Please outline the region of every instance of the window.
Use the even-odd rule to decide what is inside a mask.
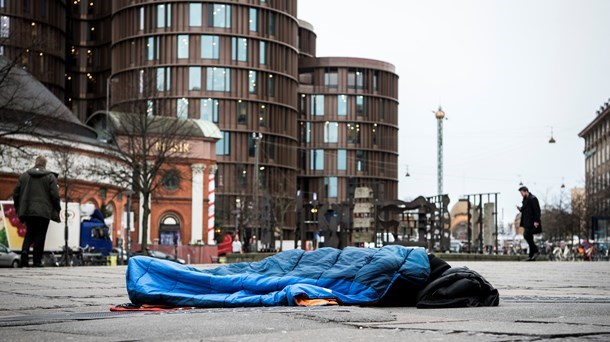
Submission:
[[[218,123],[218,112],[219,102],[217,99],[213,99],[209,98],[210,99],[202,99],[201,102],[201,109],[200,107],[201,112],[200,116],[201,120],[212,121],[210,122]]]
[[[144,8],[142,5],[139,9],[139,30],[144,30],[145,23]]]
[[[245,125],[247,124],[247,102],[240,100],[239,99],[237,106],[237,113],[238,117],[237,118],[238,124]]]
[[[171,4],[161,4],[157,5],[157,28],[160,28],[171,27]]]
[[[299,151],[298,149],[297,164],[298,169],[304,173],[306,172],[307,166],[307,151],[302,149],[300,149]]]
[[[324,79],[324,83],[326,87],[335,88],[337,88],[338,84],[338,73],[336,68],[329,68],[325,70]]]
[[[378,91],[379,89],[379,71],[374,71],[373,74],[373,87],[374,91]]]
[[[138,91],[141,95],[143,93],[144,89],[144,70],[139,70]]]
[[[216,143],[216,155],[221,155],[219,156],[225,155],[229,155],[230,153],[230,133],[228,132],[221,132],[222,138],[218,141]]]
[[[365,114],[365,100],[364,96],[356,96],[356,115],[359,116],[364,116]]]
[[[201,35],[202,42],[201,51],[201,58],[208,59],[219,59],[219,36],[209,35]]]
[[[329,122],[327,121],[324,126],[324,142],[327,143],[337,143],[338,141],[338,123],[336,122]]]
[[[338,102],[337,114],[340,116],[346,116],[348,111],[348,99],[347,95],[338,95],[337,102],[338,100]]]
[[[157,60],[159,56],[159,38],[160,37],[157,36],[153,37],[148,37],[147,42],[147,60]]]
[[[182,99],[177,99],[177,118],[182,119],[187,119],[188,117],[188,99],[184,98],[180,98]]]
[[[255,71],[249,71],[248,80],[248,85],[249,93],[256,93],[257,91],[257,72]]]
[[[249,157],[254,157],[255,155],[256,144],[255,141],[254,137],[252,135],[248,135],[248,149]]]
[[[357,69],[349,69],[348,72],[348,88],[351,89],[364,89],[364,74],[361,70]]]
[[[208,24],[210,27],[225,28],[231,28],[231,6],[223,4],[209,4],[208,11]]]
[[[351,144],[355,144],[360,143],[360,125],[358,124],[352,123],[348,123],[347,126],[347,142]]]
[[[343,149],[339,149],[338,151],[337,149],[337,170],[342,171],[346,171],[347,169],[347,150]]]
[[[324,95],[312,95],[311,98],[311,113],[312,115],[323,116],[324,114]]]
[[[266,105],[261,105],[259,111],[259,127],[265,127],[267,126],[268,116],[268,110]]]
[[[10,35],[10,17],[6,16],[0,16],[0,38],[8,38]]]
[[[249,11],[249,30],[253,32],[257,32],[258,30],[258,24],[257,15],[258,13],[256,8],[250,8]]]
[[[309,144],[311,140],[311,122],[307,122],[306,125],[306,137],[305,142]]]
[[[259,180],[258,184],[259,188],[264,187],[267,183],[267,176],[266,169],[263,167],[261,167],[258,172],[258,180]]]
[[[22,0],[22,6],[23,12],[28,13],[30,13],[31,6],[30,5],[30,0]]]
[[[307,102],[307,98],[305,94],[301,94],[299,98],[299,112],[301,116],[305,116],[306,112],[306,108],[307,108],[306,104]]]
[[[269,75],[268,80],[268,94],[266,94],[270,97],[275,97],[275,78],[272,76],[274,75]]]
[[[261,65],[265,65],[266,63],[266,42],[262,41],[260,41],[259,44],[259,62]]]
[[[189,6],[189,26],[193,27],[197,27],[202,26],[202,4],[200,3],[191,3]]]
[[[192,91],[195,90],[201,90],[201,67],[189,67],[189,87],[188,89]]]
[[[268,136],[267,138],[267,142],[264,146],[266,147],[265,152],[266,157],[267,157],[272,160],[275,159],[276,151],[276,147],[277,145],[275,136]],[[277,185],[281,185],[281,182],[280,184]]]
[[[146,111],[148,116],[152,116],[155,115],[154,108],[154,102],[151,100],[147,100],[147,109]]]
[[[310,151],[310,170],[324,170],[324,150],[322,149],[314,149]]]
[[[164,67],[160,68],[157,68],[157,88],[156,86],[157,91],[166,91],[170,90],[170,68],[168,67],[162,68]]]
[[[356,153],[356,170],[359,171],[366,171],[366,152],[361,150],[357,150]]]
[[[246,38],[241,38],[233,37],[232,40],[232,60],[245,61],[249,60],[248,59],[248,42]]]
[[[338,181],[337,177],[325,177],[324,180],[325,187],[325,191],[327,195],[328,198],[337,198],[338,196]]]
[[[180,178],[179,174],[177,170],[169,170],[164,173],[162,177],[162,184],[164,188],[171,191],[171,190],[175,190],[179,188],[180,186]]]
[[[187,35],[178,35],[177,40],[177,57],[180,59],[184,59],[189,57],[189,36]]]
[[[48,5],[47,0],[41,0],[39,5],[40,13],[42,18],[48,18]],[[93,3],[91,2],[89,7],[89,11],[92,12],[93,8]],[[4,0],[0,0],[0,8],[4,7]],[[87,13],[90,14],[94,14],[92,13]]]
[[[276,33],[276,17],[274,12],[269,12],[268,30],[268,34],[271,35],[275,35]]]
[[[230,75],[231,73],[229,68],[207,67],[207,90],[210,91],[227,91],[227,92],[231,90],[231,79]]]
[[[378,128],[376,122],[373,126],[372,131],[372,143],[375,145],[377,145],[377,141],[378,133],[377,135]]]
[[[247,187],[248,181],[247,172],[247,168],[244,164],[239,164],[236,169],[237,173],[236,176],[238,184],[241,188],[243,188]]]

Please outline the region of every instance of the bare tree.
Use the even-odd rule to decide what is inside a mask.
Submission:
[[[288,189],[284,189],[284,191],[277,195],[273,197],[275,210],[276,220],[279,224],[280,249],[284,248],[283,247],[283,231],[288,213],[295,211],[296,195],[297,194],[289,193]],[[274,239],[272,245],[274,247]]]
[[[60,192],[64,200],[66,207],[64,211],[64,248],[62,258],[62,262],[64,266],[68,266],[70,263],[69,257],[70,257],[68,242],[69,236],[69,229],[68,225],[69,213],[67,207],[73,194],[72,188],[77,175],[86,171],[84,165],[78,163],[78,155],[75,151],[75,147],[70,142],[63,142],[55,145],[53,149],[53,155],[58,167],[61,190]]]
[[[148,221],[151,211],[150,202],[153,195],[163,183],[163,176],[170,171],[176,179],[189,179],[187,175],[181,173],[172,163],[176,158],[180,158],[188,147],[184,142],[190,138],[197,135],[199,131],[197,124],[192,120],[179,119],[166,116],[152,115],[145,110],[140,112],[124,113],[111,112],[107,118],[109,122],[107,135],[114,144],[115,150],[114,156],[121,163],[120,167],[96,166],[94,172],[124,188],[131,189],[141,196],[141,214],[142,230],[141,243],[143,252],[146,254],[148,230]]]
[[[586,236],[586,232],[582,222],[584,215],[584,200],[573,198],[569,201],[567,195],[562,188],[559,197],[551,201],[545,201],[546,204],[541,213],[542,217],[543,229],[545,236],[549,241],[571,241],[575,235],[580,239]]]

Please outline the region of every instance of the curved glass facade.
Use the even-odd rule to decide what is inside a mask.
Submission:
[[[112,78],[118,80],[113,86],[111,109],[123,111],[138,111],[144,108],[152,115],[164,115],[212,121],[221,129],[224,138],[217,143],[216,153],[218,159],[216,220],[227,227],[233,227],[235,218],[232,214],[239,202],[252,201],[252,193],[258,193],[260,206],[266,198],[282,197],[293,198],[296,191],[296,179],[297,113],[296,106],[298,58],[297,39],[296,1],[236,1],[232,2],[194,1],[115,1],[113,13],[113,26],[122,28],[113,31]],[[253,133],[262,135],[259,145],[259,162],[255,160],[256,141]]]
[[[299,68],[300,90],[299,125],[300,129],[298,166],[300,175],[299,186],[306,192],[315,193],[326,202],[335,203],[344,203],[349,201],[355,187],[369,187],[377,192],[377,198],[381,200],[397,198],[398,118],[398,78],[392,65],[378,61],[353,58],[313,58],[303,57]]]

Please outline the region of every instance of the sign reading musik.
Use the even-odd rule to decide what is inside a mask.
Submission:
[[[190,153],[191,151],[191,145],[188,143],[177,143],[170,147],[167,147],[167,144],[158,142],[154,144],[154,148],[158,151],[166,150],[171,153]]]

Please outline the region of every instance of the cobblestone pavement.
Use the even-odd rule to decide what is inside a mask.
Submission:
[[[135,312],[110,312],[109,307],[128,302],[124,280],[125,267],[91,267],[24,269],[0,269],[0,340],[5,341],[56,341],[67,340],[90,341],[156,341],[179,340],[198,341],[333,341],[382,339],[390,341],[418,338],[446,341],[499,341],[562,340],[610,341],[610,262],[465,262],[451,261],[451,266],[466,266],[482,274],[500,291],[501,299],[500,306],[491,308],[437,309],[353,307],[288,307],[185,310],[159,313]],[[198,265],[205,269],[211,265]]]

